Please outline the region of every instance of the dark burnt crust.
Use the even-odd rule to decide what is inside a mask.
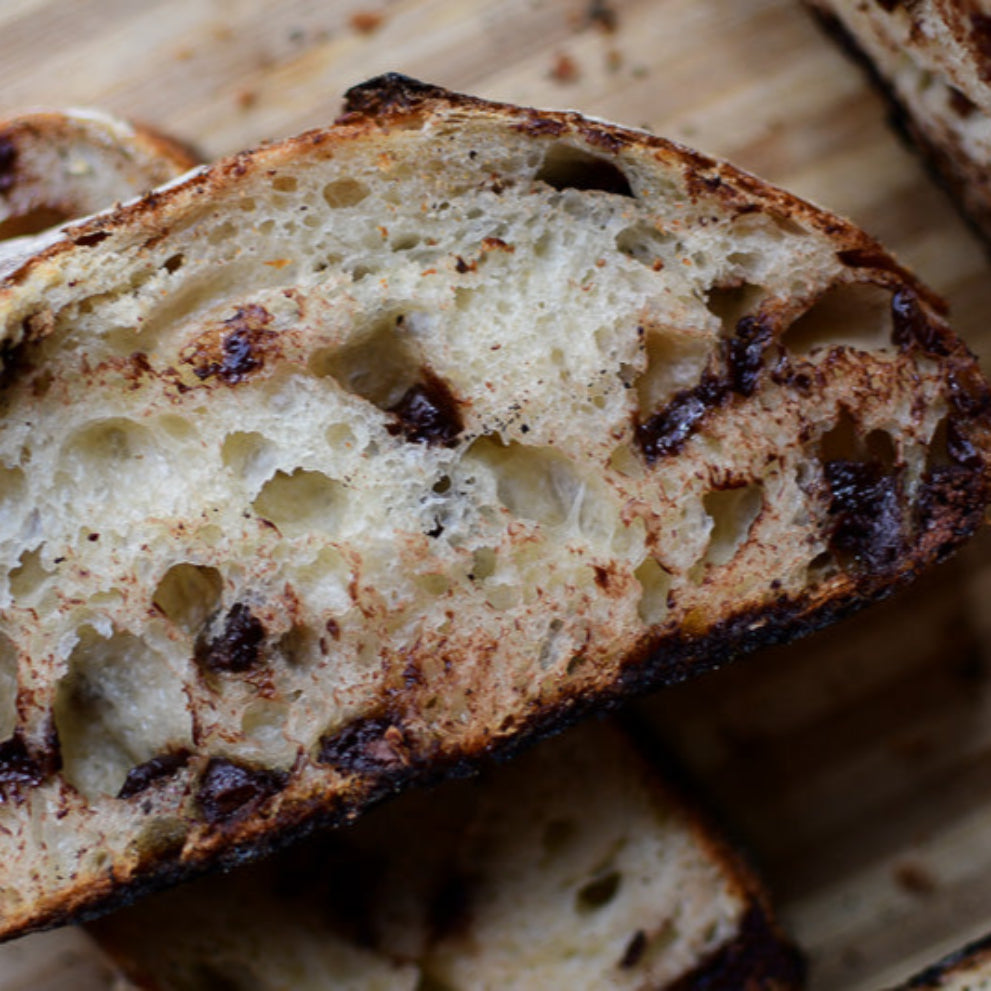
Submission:
[[[778,929],[759,902],[753,901],[744,916],[737,936],[716,950],[691,971],[665,987],[664,991],[723,991],[730,988],[744,991],[775,991],[800,987],[804,984],[805,972],[804,960],[798,951],[782,939]]]
[[[707,673],[758,649],[802,638],[890,595],[931,563],[934,556],[950,552],[944,543],[924,539],[921,550],[893,576],[862,575],[857,586],[848,585],[842,593],[779,599],[772,607],[739,612],[699,636],[681,631],[645,645],[638,654],[627,658],[618,677],[611,684],[594,686],[534,709],[516,723],[511,736],[493,737],[461,750],[420,750],[410,745],[403,761],[380,763],[377,768],[343,778],[334,795],[325,789],[291,800],[258,821],[246,820],[232,842],[230,833],[217,831],[185,858],[146,859],[129,879],[108,874],[84,880],[32,915],[31,923],[15,930],[20,935],[72,922],[89,921],[147,895],[217,870],[226,871],[273,854],[320,829],[333,828],[353,820],[381,802],[413,786],[425,788],[445,780],[476,775],[489,762],[503,762],[590,716],[615,710],[635,697]],[[970,535],[971,530],[950,523],[958,541]],[[976,527],[982,517],[976,512],[969,521]]]
[[[958,213],[973,233],[983,242],[985,249],[991,252],[991,184],[986,169],[974,163],[948,128],[937,135],[922,127],[907,106],[900,100],[892,86],[854,36],[837,16],[812,0],[808,0],[807,6],[822,28],[861,69],[885,102],[891,127],[909,149],[916,153],[932,179],[948,194]]]

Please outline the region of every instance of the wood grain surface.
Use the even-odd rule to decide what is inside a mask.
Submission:
[[[610,0],[614,29],[593,16],[589,0],[271,0],[0,0],[0,114],[41,106],[96,106],[160,127],[213,158],[334,119],[347,86],[389,68],[491,98],[584,111],[655,131],[729,159],[855,220],[884,242],[950,301],[955,327],[991,368],[991,270],[987,256],[916,161],[889,130],[883,105],[794,0]],[[764,871],[786,923],[811,957],[811,991],[883,989],[958,943],[991,929],[991,535],[984,532],[956,558],[896,598],[816,637],[757,657],[642,703],[642,710],[695,776]],[[113,978],[81,931],[72,929],[23,939],[0,950],[0,991],[67,988],[89,991],[112,986]]]

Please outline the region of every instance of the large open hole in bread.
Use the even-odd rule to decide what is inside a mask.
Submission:
[[[152,599],[154,605],[170,620],[190,636],[197,636],[210,617],[219,607],[223,585],[222,577],[217,569],[185,562],[171,566],[159,582]]]
[[[811,356],[834,347],[847,347],[874,352],[892,347],[891,292],[887,288],[872,284],[854,284],[835,287],[822,295],[804,314],[794,321],[782,337],[782,344],[795,355]]]
[[[569,188],[581,190],[596,190],[622,196],[633,197],[633,191],[628,178],[619,167],[606,159],[592,154],[582,149],[563,142],[556,142],[546,150],[542,164],[535,175],[535,181],[546,183],[558,191]]]
[[[182,683],[161,654],[133,634],[118,631],[106,637],[87,625],[79,630],[79,640],[68,659],[68,672],[57,685],[54,712],[65,778],[88,798],[117,794],[132,768],[175,746],[192,746],[192,728],[188,702]]]
[[[719,566],[729,563],[747,540],[751,529],[763,506],[764,500],[763,487],[758,482],[731,488],[713,490],[703,497],[703,507],[712,520],[712,527],[709,543],[703,559],[704,563]]]
[[[331,533],[338,528],[346,506],[346,490],[342,483],[320,472],[298,468],[291,473],[278,471],[265,483],[252,503],[253,510],[261,517],[276,526],[283,533],[289,536],[315,530]]]

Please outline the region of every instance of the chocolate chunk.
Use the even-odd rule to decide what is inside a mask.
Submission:
[[[747,397],[753,395],[758,383],[763,363],[764,350],[772,335],[771,329],[767,322],[759,317],[748,315],[741,318],[737,325],[734,338],[730,342],[728,357],[729,375],[732,388],[737,394]]]
[[[408,388],[398,402],[387,410],[396,417],[398,422],[389,426],[389,432],[394,435],[401,433],[408,442],[449,445],[455,442],[463,427],[457,401],[447,383],[424,368],[421,381]]]
[[[408,764],[407,750],[401,729],[389,717],[371,717],[357,720],[336,733],[322,738],[319,745],[318,762],[334,766],[344,772],[362,774],[374,774],[401,769]]]
[[[45,780],[47,768],[29,752],[22,737],[16,733],[11,737],[0,743],[0,804],[13,797],[19,800],[23,789],[37,787]],[[57,769],[52,766],[51,771]]]
[[[874,573],[884,573],[896,565],[903,551],[904,541],[904,525],[898,474],[886,473],[879,463],[835,460],[824,464],[825,476],[832,494],[829,512],[834,521],[829,544],[837,556],[849,558],[858,565]]]
[[[185,361],[193,365],[194,374],[202,380],[215,376],[228,385],[235,385],[264,366],[265,352],[271,349],[272,341],[278,336],[275,332],[267,329],[272,320],[272,315],[258,303],[237,308],[233,316],[223,322],[219,337],[216,331],[211,331],[196,342]]]
[[[172,775],[187,764],[191,755],[186,748],[158,755],[143,763],[132,768],[129,772],[117,795],[121,799],[127,799],[145,790],[157,780]]]
[[[725,400],[728,390],[725,384],[713,376],[706,375],[696,388],[677,392],[666,406],[636,427],[636,437],[648,463],[654,463],[658,458],[679,452],[701,422],[709,409],[720,405]]]
[[[916,295],[907,289],[901,289],[893,294],[891,302],[894,341],[902,349],[907,348],[913,341],[918,343],[927,353],[937,355],[946,355],[948,351],[939,327],[930,319],[922,308]]]
[[[249,768],[223,758],[212,758],[202,777],[197,797],[204,819],[212,825],[242,817],[285,787],[289,774],[269,770]]]
[[[17,156],[17,148],[8,138],[0,137],[0,193],[6,193],[14,186]]]
[[[206,669],[215,672],[239,673],[248,670],[257,664],[260,656],[260,648],[265,636],[265,628],[244,603],[236,603],[228,613],[222,633],[212,640],[198,639],[195,648],[195,659]]]

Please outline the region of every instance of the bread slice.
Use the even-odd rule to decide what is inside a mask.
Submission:
[[[190,152],[174,140],[149,129],[90,109],[33,112],[0,122],[0,239],[36,234],[42,230],[104,209],[110,205],[129,200],[173,179],[198,164]]]
[[[893,991],[942,991],[991,991],[991,936],[986,936],[952,953],[913,977]]]
[[[354,89],[337,125],[227,160],[131,205],[72,227],[0,282],[0,335],[8,358],[0,441],[6,526],[0,548],[0,666],[8,689],[0,720],[0,851],[8,868],[0,884],[0,933],[37,928],[212,866],[238,863],[322,822],[341,821],[408,783],[454,773],[644,688],[680,680],[741,651],[801,634],[884,593],[951,550],[979,523],[987,497],[988,389],[972,357],[943,322],[939,301],[856,227],[737,170],[652,136],[569,114],[496,105],[390,75]]]
[[[991,239],[991,15],[962,0],[921,0],[911,3],[884,2],[864,3],[857,0],[808,0],[837,38],[869,68],[872,78],[888,97],[902,130],[911,138],[955,198],[965,216],[986,239]]]
[[[797,953],[782,939],[759,886],[749,871],[620,730],[602,723],[584,726],[478,778],[410,794],[373,812],[353,827],[319,836],[261,864],[184,886],[97,921],[89,930],[139,986],[160,991],[267,991],[289,987],[298,991],[441,988],[453,991],[746,987],[753,991],[801,987],[802,968]]]

